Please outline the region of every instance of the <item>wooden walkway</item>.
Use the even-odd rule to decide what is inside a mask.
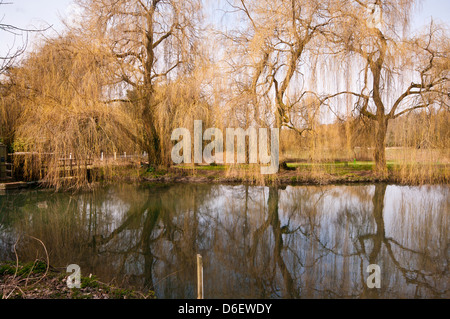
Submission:
[[[23,189],[36,184],[40,177],[45,175],[48,168],[46,159],[39,159],[35,156],[39,154],[32,152],[17,152],[12,154],[7,154],[9,161],[3,165],[6,165],[4,172],[7,175],[0,176],[0,191],[4,192],[6,190]],[[80,170],[81,169],[86,171],[87,177],[89,180],[92,171],[106,165],[121,165],[139,162],[143,161],[143,156],[134,154],[132,155],[127,155],[124,151],[123,155],[116,154],[104,156],[102,152],[99,158],[76,158],[71,156],[58,158],[56,164],[59,171],[59,177],[62,179],[68,179],[76,177]],[[34,182],[24,182],[22,177],[23,172],[22,168],[16,169],[11,162],[15,162],[14,159],[15,155],[20,157],[23,162],[27,157],[33,170],[32,174]],[[53,154],[43,154],[50,156]]]
[[[28,187],[28,183],[24,182],[0,182],[0,190],[4,190],[19,189]]]

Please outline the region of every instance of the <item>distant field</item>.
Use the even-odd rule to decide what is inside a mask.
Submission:
[[[336,161],[354,161],[355,159],[359,162],[370,163],[372,159],[373,149],[369,148],[357,148],[350,154],[349,154],[343,150],[334,150],[320,149],[313,152],[313,154],[308,150],[286,150],[281,153],[280,161],[308,163],[315,162],[328,162],[332,163]],[[420,149],[414,148],[388,147],[386,150],[386,157],[388,164],[401,163],[429,163],[450,164],[450,149]]]
[[[354,160],[350,161],[306,162],[286,162],[287,169],[280,168],[277,174],[278,178],[292,181],[321,182],[346,181],[353,182],[357,181],[366,182],[374,181],[373,169],[375,165],[374,161],[360,161]],[[387,166],[390,180],[401,183],[408,184],[438,183],[447,182],[450,175],[450,164],[441,162],[422,162],[412,161],[408,162],[399,160],[387,160]],[[219,179],[228,176],[236,176],[244,180],[247,178],[256,178],[261,175],[259,173],[258,165],[254,164],[226,165],[210,165],[206,164],[196,165],[188,164],[190,165],[179,165],[174,168],[193,176],[206,176],[212,179]]]

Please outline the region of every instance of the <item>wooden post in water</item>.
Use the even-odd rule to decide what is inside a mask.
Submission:
[[[197,254],[197,288],[198,294],[197,299],[203,299],[203,269],[202,256],[199,254]]]

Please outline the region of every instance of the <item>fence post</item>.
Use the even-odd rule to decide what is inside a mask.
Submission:
[[[197,288],[198,294],[197,299],[203,299],[203,269],[202,256],[199,254],[197,254]]]
[[[69,176],[72,176],[73,175],[72,160],[72,153],[69,154],[69,158],[70,164],[69,162],[70,171]]]

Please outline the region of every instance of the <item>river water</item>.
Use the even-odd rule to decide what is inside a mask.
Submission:
[[[380,184],[365,185],[261,187],[257,186],[204,184],[148,185],[121,184],[98,189],[92,192],[74,194],[40,190],[9,191],[0,195],[0,260],[15,260],[14,244],[20,261],[46,259],[44,248],[33,236],[44,243],[52,266],[64,271],[68,264],[79,264],[83,276],[96,275],[100,281],[142,290],[153,289],[158,298],[197,298],[196,254],[203,256],[205,298],[450,298],[449,249],[449,185],[403,186]],[[379,267],[379,288],[371,288],[377,274],[367,269],[370,264]]]

